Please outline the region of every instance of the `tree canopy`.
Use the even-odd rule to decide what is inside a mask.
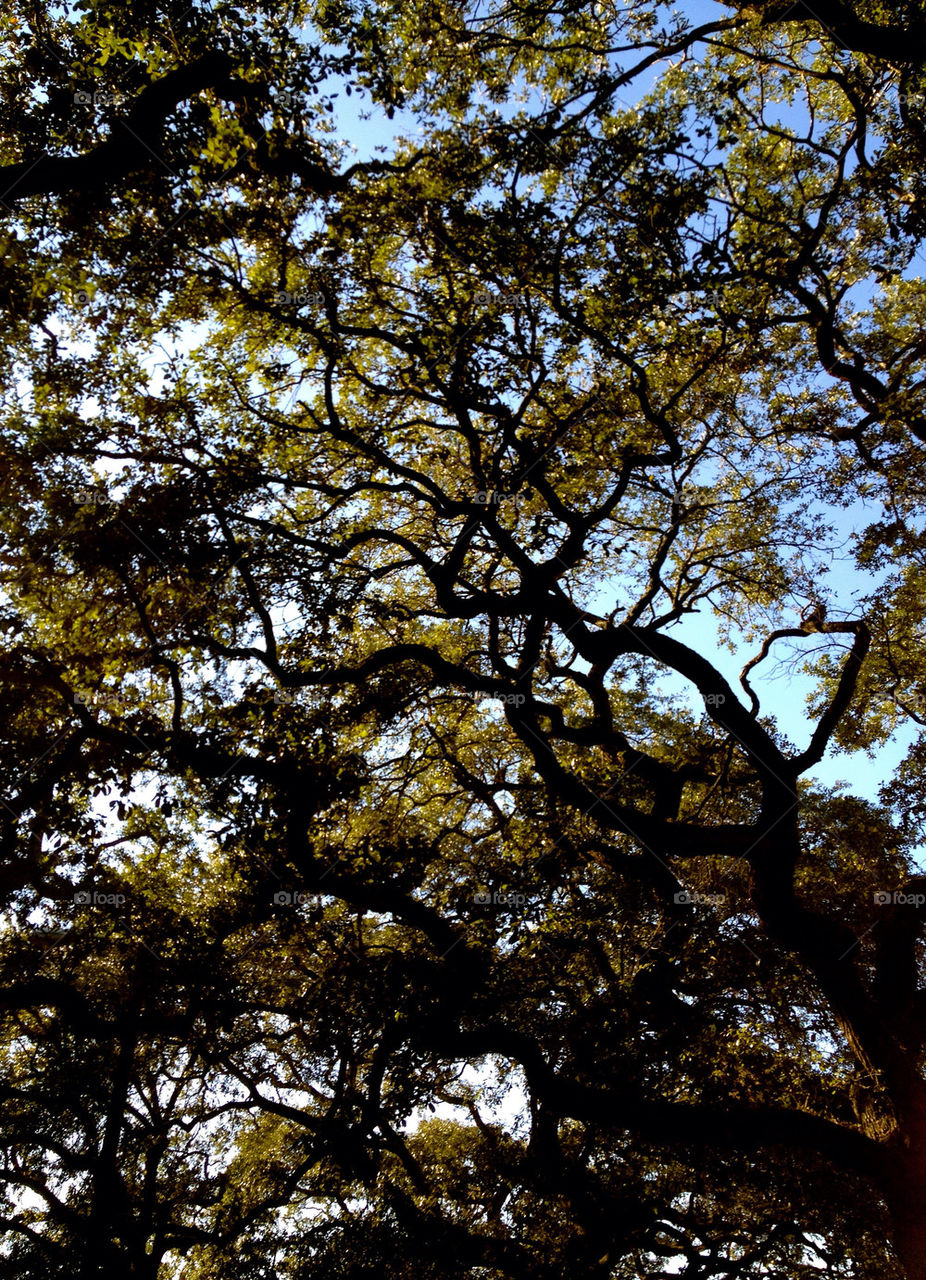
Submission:
[[[450,0],[35,5],[14,0],[3,12],[0,202],[3,284],[0,725],[0,974],[0,1276],[222,1280],[784,1278],[926,1279],[925,878],[916,861],[926,810],[926,407],[926,285],[919,271],[926,232],[926,12],[915,2],[713,4]],[[858,786],[825,784],[818,766],[839,751]],[[896,770],[882,768],[900,740],[912,743]]]

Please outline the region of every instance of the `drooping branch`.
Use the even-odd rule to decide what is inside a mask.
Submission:
[[[805,637],[808,633],[804,628],[780,628],[770,633],[766,638],[758,654],[747,662],[740,673],[740,683],[750,699],[750,714],[757,717],[760,707],[759,700],[750,683],[748,677],[751,671],[768,657],[774,642],[779,639],[791,637]]]
[[[840,720],[852,701],[861,668],[870,646],[870,631],[864,621],[844,623],[823,623],[819,629],[824,632],[849,632],[854,634],[853,646],[842,670],[836,691],[829,705],[817,724],[808,747],[793,763],[799,775],[822,760],[828,743]]]
[[[792,763],[798,776],[822,760],[828,743],[840,720],[851,703],[863,662],[870,646],[871,635],[866,623],[861,620],[849,622],[826,622],[821,619],[812,626],[806,625],[799,628],[783,628],[775,630],[766,637],[758,654],[747,662],[740,673],[740,681],[751,702],[750,715],[757,717],[759,709],[759,700],[748,679],[749,673],[769,655],[772,645],[776,640],[789,637],[802,638],[814,634],[850,633],[855,636],[849,656],[842,670],[836,692],[817,725],[807,749],[795,758]]]

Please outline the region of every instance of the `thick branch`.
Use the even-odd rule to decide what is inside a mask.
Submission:
[[[98,191],[149,166],[153,159],[160,159],[158,152],[167,117],[182,102],[207,89],[227,82],[232,64],[227,54],[211,53],[169,73],[143,90],[124,119],[116,121],[107,140],[83,155],[74,157],[45,155],[0,168],[0,201],[8,206],[35,195],[60,195],[73,191]]]
[[[926,57],[926,31],[921,24],[887,27],[860,19],[851,8],[840,0],[812,0],[811,5],[799,0],[795,4],[786,1],[758,7],[762,15],[763,25],[774,25],[778,23],[814,23],[823,27],[841,48],[885,59],[892,63],[921,65]]]
[[[560,1114],[595,1125],[625,1129],[652,1140],[748,1151],[778,1147],[818,1154],[840,1168],[874,1177],[880,1173],[883,1156],[878,1144],[855,1131],[808,1113],[777,1106],[752,1107],[658,1101],[645,1098],[636,1087],[602,1089],[566,1080],[551,1068],[536,1042],[527,1035],[497,1024],[483,1030],[459,1033],[440,1048],[442,1052],[459,1052],[471,1056],[493,1053],[516,1060],[523,1066],[530,1090]]]

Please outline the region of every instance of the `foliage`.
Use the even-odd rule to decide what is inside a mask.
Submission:
[[[827,749],[870,757],[924,721],[923,464],[923,146],[915,6],[717,5],[701,23],[654,3],[512,4],[85,4],[8,6],[4,15],[2,507],[2,841],[3,1276],[144,1277],[697,1277],[926,1276],[923,889],[914,858],[926,804],[922,745],[916,740],[877,804],[813,779]],[[809,697],[802,749],[789,740],[755,671],[789,644]],[[736,690],[725,675],[731,654],[750,657]]]

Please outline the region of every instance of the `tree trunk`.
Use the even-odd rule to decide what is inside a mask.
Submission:
[[[905,1151],[892,1172],[886,1192],[886,1197],[892,1223],[893,1239],[895,1250],[908,1280],[926,1280],[926,1146],[919,1146]]]
[[[894,1245],[899,1260],[903,1267],[908,1280],[926,1280],[926,1202],[921,1202],[919,1206],[911,1211],[892,1213]]]

